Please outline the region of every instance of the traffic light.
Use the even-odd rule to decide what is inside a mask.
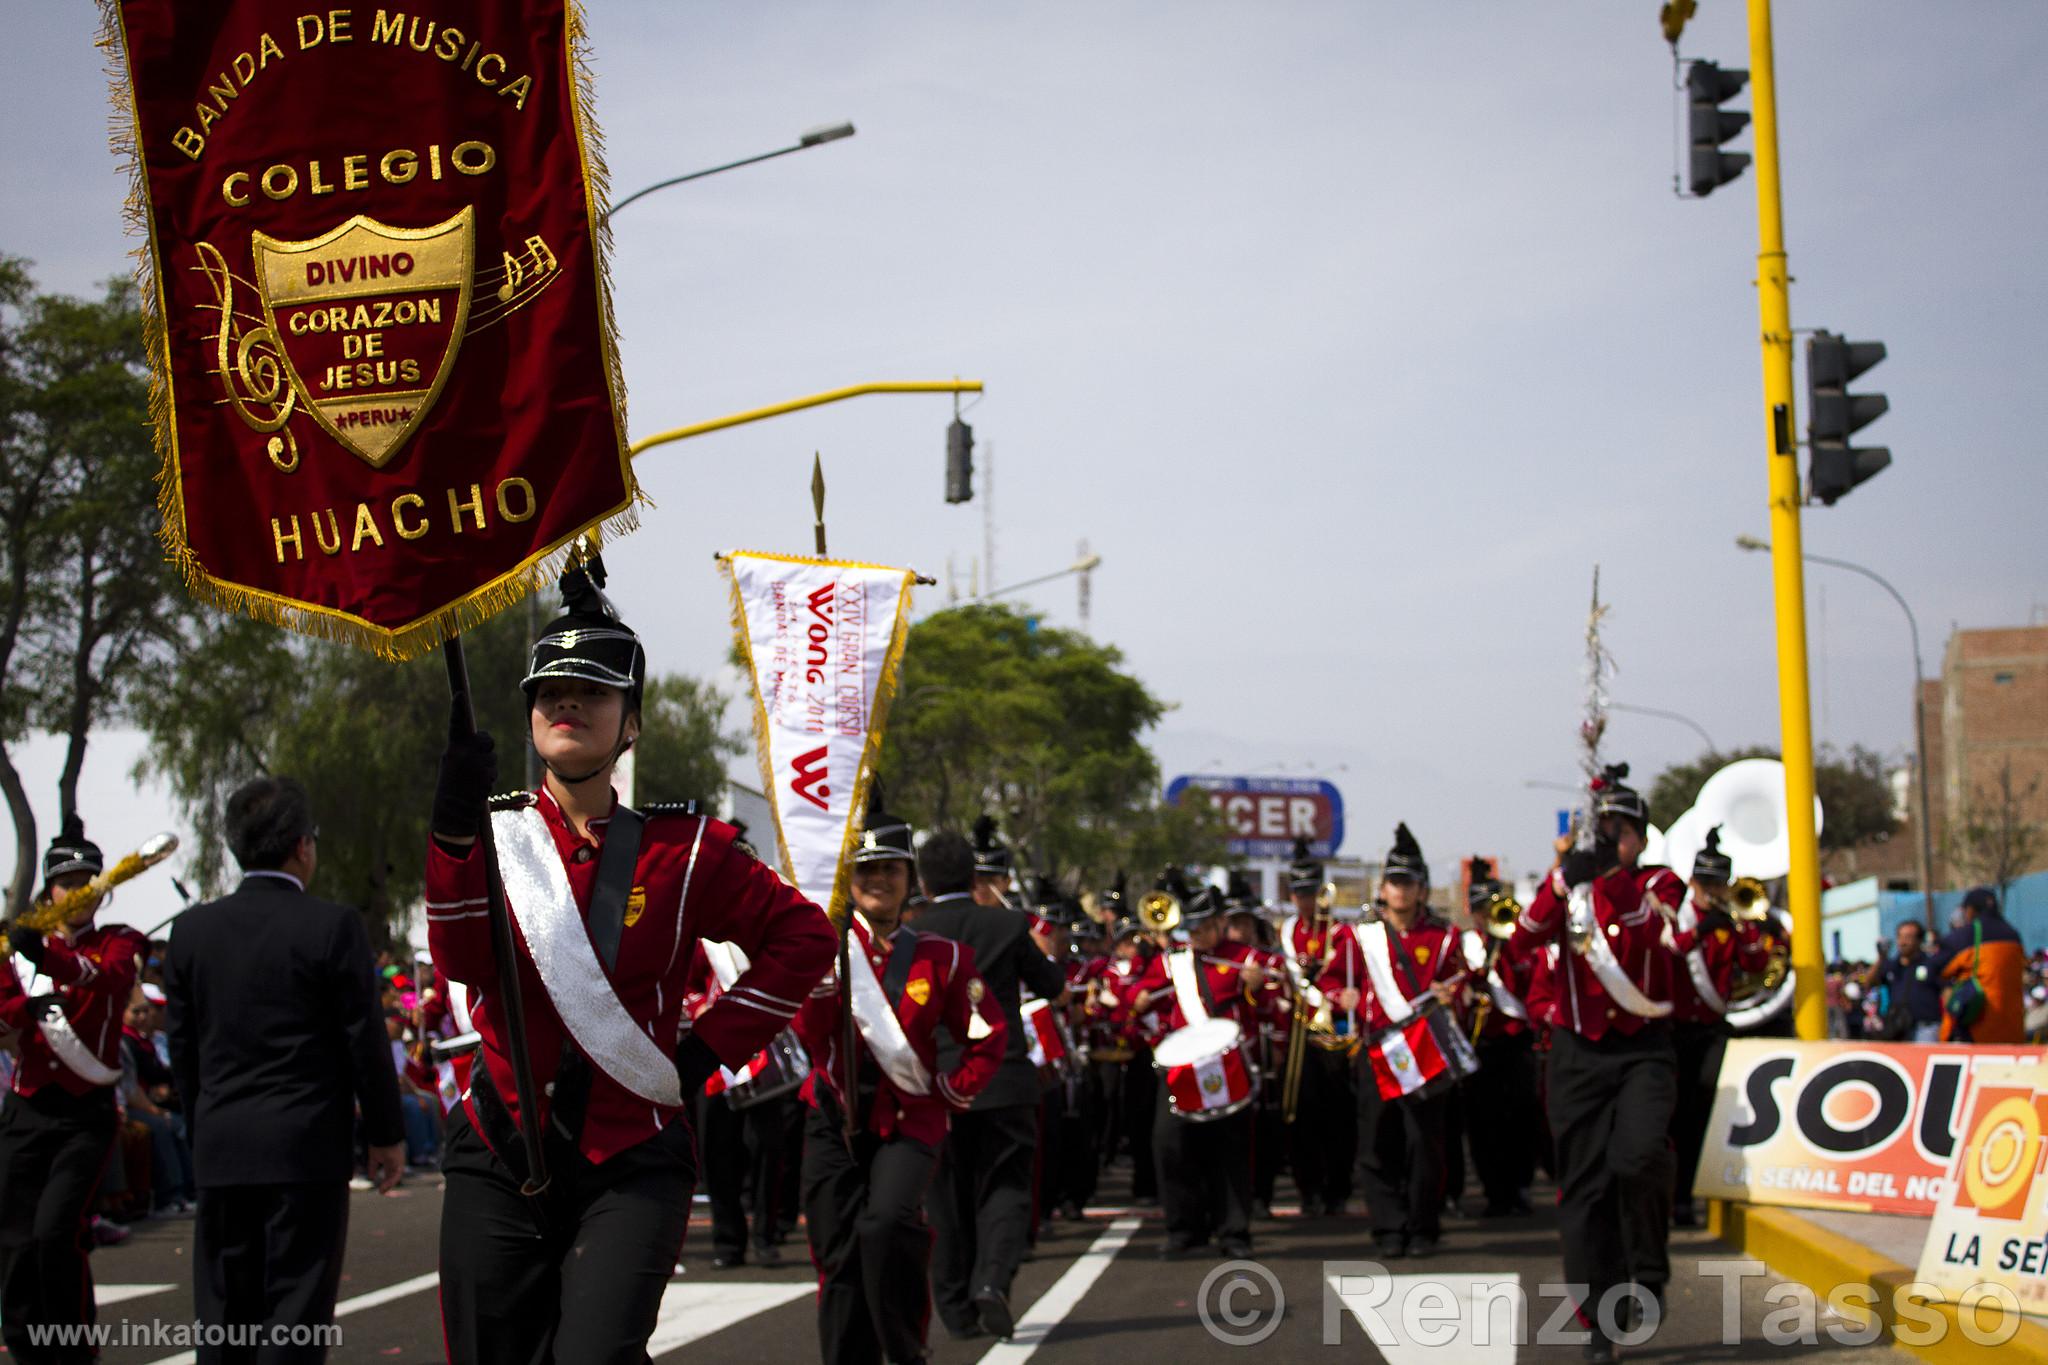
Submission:
[[[946,503],[953,504],[968,502],[972,499],[973,452],[973,436],[971,427],[956,417],[947,430]]]
[[[1880,447],[1858,448],[1849,445],[1850,436],[1889,410],[1883,394],[1850,394],[1846,386],[1886,358],[1886,348],[1882,342],[1851,342],[1825,331],[1816,331],[1807,343],[1808,429],[1810,453],[1809,495],[1828,505],[1891,464],[1890,450]]]
[[[1746,111],[1721,109],[1720,105],[1740,92],[1749,83],[1747,70],[1721,68],[1713,62],[1697,61],[1688,70],[1690,167],[1689,188],[1692,194],[1703,198],[1719,186],[1735,180],[1752,159],[1746,153],[1720,151],[1721,144],[1738,135],[1751,121]]]

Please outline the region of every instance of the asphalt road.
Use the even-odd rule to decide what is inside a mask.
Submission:
[[[1535,1216],[1499,1221],[1453,1218],[1436,1257],[1372,1265],[1363,1216],[1303,1220],[1286,1210],[1254,1227],[1256,1266],[1221,1270],[1214,1256],[1162,1262],[1157,1209],[1123,1207],[1121,1172],[1110,1172],[1103,1205],[1079,1223],[1049,1223],[1012,1294],[1020,1331],[1010,1344],[953,1340],[933,1321],[933,1359],[939,1365],[1069,1362],[1300,1360],[1566,1362],[1582,1358],[1579,1343],[1543,1344],[1541,1331],[1560,1299],[1543,1287],[1562,1278],[1557,1233],[1542,1191]],[[356,1193],[340,1313],[343,1340],[331,1360],[425,1365],[442,1359],[434,1276],[441,1196],[439,1176],[412,1177],[391,1196]],[[1674,1283],[1667,1316],[1652,1341],[1624,1352],[1631,1361],[1693,1362],[1824,1356],[1830,1361],[1908,1360],[1889,1347],[1841,1345],[1830,1334],[1849,1327],[1822,1310],[1801,1317],[1797,1295],[1766,1301],[1772,1278],[1754,1273],[1732,1297],[1722,1292],[1729,1273],[1748,1265],[1700,1231],[1673,1235]],[[715,1270],[710,1264],[708,1219],[701,1204],[652,1349],[655,1359],[721,1365],[816,1359],[811,1270],[799,1234],[783,1267]],[[103,1324],[189,1321],[191,1219],[139,1223],[130,1243],[94,1253]],[[161,1346],[108,1346],[106,1365],[166,1364],[191,1357]],[[1263,1336],[1253,1345],[1233,1345],[1204,1325],[1203,1306],[1220,1333]],[[1796,1339],[1810,1322],[1815,1344]],[[1275,1288],[1285,1304],[1274,1323]],[[1515,1314],[1514,1286],[1527,1307]]]

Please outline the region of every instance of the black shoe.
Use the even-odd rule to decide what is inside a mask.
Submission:
[[[1269,1201],[1260,1200],[1254,1202],[1253,1216],[1259,1219],[1270,1220],[1274,1215]]]
[[[1601,1336],[1596,1332],[1584,1347],[1584,1357],[1588,1365],[1613,1365],[1619,1358],[1615,1344]]]
[[[1407,1242],[1406,1253],[1409,1258],[1418,1259],[1429,1257],[1437,1250],[1439,1239],[1435,1235],[1418,1234],[1410,1237]]]
[[[764,1267],[780,1266],[783,1262],[782,1254],[777,1246],[770,1244],[758,1244],[752,1249],[755,1263]]]
[[[1511,1204],[1491,1201],[1486,1203],[1480,1215],[1482,1219],[1495,1219],[1513,1216],[1513,1209]]]
[[[1407,1254],[1408,1244],[1406,1237],[1397,1234],[1383,1234],[1375,1237],[1375,1246],[1380,1257],[1384,1259],[1401,1259]]]
[[[726,1270],[739,1268],[745,1265],[744,1253],[739,1252],[718,1252],[713,1257],[712,1264],[715,1269]]]
[[[985,1286],[973,1297],[973,1304],[979,1315],[981,1325],[992,1335],[999,1339],[1007,1340],[1013,1335],[1015,1323],[1006,1296],[993,1286]]]
[[[970,1321],[957,1324],[951,1321],[945,1321],[944,1325],[949,1336],[954,1340],[965,1341],[983,1337],[987,1334],[979,1321]]]
[[[1517,1196],[1510,1206],[1510,1216],[1531,1216],[1533,1212],[1532,1206],[1526,1197]]]
[[[1252,1247],[1249,1239],[1226,1239],[1220,1245],[1220,1253],[1223,1258],[1234,1260],[1249,1260],[1252,1255]]]
[[[1077,1200],[1066,1200],[1060,1206],[1060,1213],[1062,1217],[1071,1221],[1082,1221],[1084,1217],[1084,1210]]]
[[[1672,1221],[1675,1227],[1691,1229],[1698,1225],[1697,1210],[1694,1202],[1687,1200],[1674,1206]]]
[[[1186,1258],[1199,1249],[1196,1244],[1184,1240],[1169,1238],[1162,1246],[1159,1253],[1159,1259],[1170,1261]]]
[[[1633,1292],[1621,1298],[1617,1311],[1618,1324],[1624,1332],[1632,1334],[1645,1324],[1645,1306],[1642,1294]],[[1653,1335],[1664,1319],[1664,1286],[1637,1284],[1636,1289],[1647,1293],[1650,1300],[1648,1325]]]

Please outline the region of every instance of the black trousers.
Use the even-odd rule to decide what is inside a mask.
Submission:
[[[57,1350],[30,1345],[29,1328],[36,1325],[88,1324],[95,1321],[94,1291],[86,1256],[91,1244],[89,1208],[114,1148],[117,1119],[113,1091],[102,1087],[80,1098],[51,1083],[32,1096],[8,1094],[0,1114],[0,1329],[12,1358],[25,1362],[90,1360],[96,1357],[89,1345]]]
[[[441,1302],[445,1342],[453,1365],[641,1365],[686,1231],[694,1183],[690,1135],[683,1122],[596,1167],[551,1134],[548,1150],[551,1183],[538,1199],[520,1194],[519,1182],[484,1144],[458,1108],[449,1122],[440,1244]]]
[[[1612,1033],[1595,1043],[1562,1028],[1553,1029],[1547,1081],[1549,1116],[1558,1166],[1560,1227],[1566,1281],[1588,1286],[1588,1307],[1596,1306],[1607,1289],[1631,1281],[1660,1292],[1669,1278],[1667,1247],[1673,1165],[1668,1136],[1676,1095],[1675,1055],[1669,1025],[1653,1021],[1631,1036]]]
[[[777,1245],[783,1180],[785,1111],[796,1101],[787,1096],[761,1101],[742,1110],[734,1110],[723,1095],[700,1095],[696,1099],[700,1175],[711,1205],[713,1252],[724,1255],[742,1255],[750,1243],[757,1249]],[[752,1233],[750,1239],[744,1191],[752,1189]]]
[[[1359,1149],[1358,1100],[1354,1092],[1353,1061],[1343,1053],[1309,1045],[1304,1050],[1296,1117],[1290,1137],[1291,1168],[1305,1208],[1316,1201],[1340,1210],[1353,1191],[1353,1169]]]
[[[1101,1159],[1098,1143],[1102,1127],[1100,1082],[1095,1068],[1087,1066],[1071,1083],[1064,1079],[1045,1094],[1043,1109],[1047,1150],[1041,1162],[1041,1203],[1054,1207],[1070,1203],[1084,1208],[1095,1196]]]
[[[956,1328],[977,1321],[970,1302],[986,1286],[1007,1295],[1023,1254],[1032,1210],[1034,1161],[1038,1134],[1038,1105],[1032,1104],[954,1113],[950,1131],[940,1151],[926,1207],[935,1235],[931,1279],[940,1318]]]
[[[1677,1089],[1671,1131],[1674,1154],[1674,1198],[1678,1204],[1689,1204],[1716,1091],[1727,1034],[1724,1024],[1684,1021],[1672,1025],[1677,1072]]]
[[[803,1207],[812,1256],[819,1275],[818,1326],[823,1365],[874,1365],[922,1360],[929,1323],[928,1264],[932,1238],[923,1212],[937,1157],[929,1146],[902,1136],[884,1140],[863,1131],[849,1149],[838,1121],[815,1108],[807,1110],[803,1170]]]
[[[1154,1116],[1158,1112],[1162,1090],[1152,1063],[1150,1048],[1136,1044],[1131,1059],[1123,1064],[1122,1086],[1124,1139],[1132,1160],[1132,1197],[1137,1200],[1155,1199],[1160,1195],[1159,1178],[1155,1162],[1153,1134]]]
[[[1287,1144],[1287,1130],[1278,1096],[1280,1080],[1277,1071],[1262,1081],[1261,1096],[1254,1109],[1253,1128],[1253,1190],[1256,1201],[1269,1207],[1273,1202],[1279,1172],[1284,1164]]]
[[[1253,1117],[1250,1106],[1224,1118],[1197,1122],[1169,1114],[1164,1086],[1158,1087],[1152,1132],[1168,1245],[1197,1246],[1213,1238],[1222,1243],[1249,1245],[1251,1209],[1251,1133]]]
[[[1472,1161],[1489,1210],[1503,1213],[1524,1197],[1535,1175],[1542,1121],[1533,1034],[1523,1033],[1482,1038],[1475,1048],[1480,1070],[1464,1082],[1466,1129]]]
[[[255,1340],[196,1348],[197,1359],[207,1365],[282,1365],[286,1362],[325,1362],[329,1351],[325,1343],[271,1344],[268,1330],[331,1325],[342,1271],[349,1215],[348,1183],[338,1181],[200,1188],[194,1238],[194,1296],[197,1319],[208,1326],[262,1327]]]
[[[1370,1074],[1360,1076],[1358,1109],[1361,1177],[1373,1235],[1439,1237],[1444,1200],[1448,1117],[1452,1094],[1448,1089],[1422,1099],[1414,1096],[1392,1101],[1383,1100]]]

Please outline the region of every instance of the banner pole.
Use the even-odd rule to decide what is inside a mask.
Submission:
[[[846,998],[839,1049],[842,1060],[840,1080],[844,1099],[844,1133],[849,1145],[857,1136],[857,1070],[854,1052],[858,1045],[857,1030],[852,1007],[850,953],[852,909],[849,904],[839,929],[838,978]],[[814,465],[810,488],[814,513],[814,546],[816,555],[821,559],[827,556],[827,538],[824,518],[825,486],[820,453],[814,451]]]
[[[529,1176],[521,1191],[530,1198],[544,1192],[549,1182],[538,1119],[535,1086],[524,1015],[516,947],[511,932],[507,903],[496,853],[494,833],[487,811],[479,830],[478,845],[484,864],[490,937],[518,1109],[520,1134]],[[451,635],[442,645],[450,687],[468,734],[476,734],[476,715],[461,635]]]

